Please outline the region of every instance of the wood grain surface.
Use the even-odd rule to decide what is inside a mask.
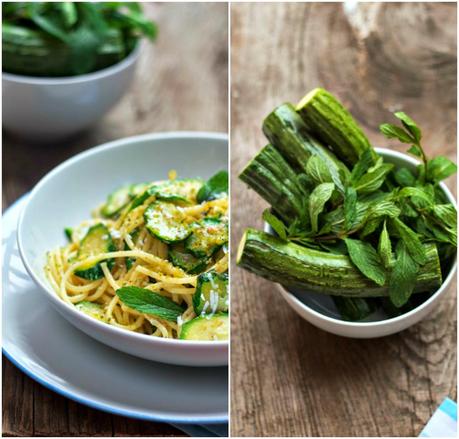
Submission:
[[[375,145],[390,145],[399,150],[406,150],[403,146],[388,142],[376,131],[380,123],[392,121],[391,111],[402,109],[418,121],[424,132],[424,144],[430,154],[443,153],[456,161],[456,3],[363,3],[356,9],[346,11],[340,3],[252,3],[238,3],[231,6],[231,76],[232,238],[233,254],[244,229],[248,226],[262,228],[261,212],[267,205],[252,191],[247,189],[236,177],[244,165],[266,142],[261,131],[262,119],[276,106],[287,101],[296,103],[308,90],[321,85],[337,95],[357,118]],[[373,340],[355,340],[338,337],[320,330],[300,318],[281,298],[272,284],[232,265],[231,417],[231,434],[235,436],[417,436],[444,397],[456,398],[456,286],[452,286],[436,310],[421,323],[397,335]],[[455,182],[452,178],[447,184],[455,189]]]
[[[146,11],[159,25],[159,38],[153,45],[147,44],[141,58],[134,82],[128,93],[106,117],[92,129],[71,139],[54,144],[38,145],[25,142],[3,135],[3,208],[7,207],[22,194],[30,190],[40,178],[59,163],[78,152],[104,142],[131,135],[172,130],[227,131],[228,73],[227,35],[228,17],[226,3],[161,4],[145,4]],[[46,389],[23,374],[3,357],[3,436],[181,436],[182,432],[166,424],[143,422],[111,415],[91,409],[66,399]]]

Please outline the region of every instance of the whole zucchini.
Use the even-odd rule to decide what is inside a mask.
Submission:
[[[345,297],[372,297],[387,296],[389,292],[388,285],[378,286],[359,272],[347,256],[323,252],[306,248],[294,243],[285,243],[278,238],[263,232],[252,229],[247,229],[239,245],[237,260],[238,265],[260,276],[287,286],[299,287],[306,291]],[[433,243],[426,246],[427,263],[420,268],[414,292],[433,291],[441,285],[442,279],[437,249]]]
[[[363,152],[367,149],[372,148],[368,139],[350,113],[332,94],[321,88],[316,88],[307,94],[296,106],[296,110],[300,115],[307,126],[309,131],[325,144],[329,146],[336,155],[348,165],[355,164]]]
[[[335,166],[338,172],[341,168],[344,172],[349,173],[347,168],[334,154],[308,133],[306,125],[299,114],[295,110],[292,104],[286,103],[274,109],[265,119],[263,123],[263,131],[266,137],[288,162],[296,172],[306,172],[306,167],[308,159],[313,155],[327,156],[328,162]]]
[[[292,220],[303,212],[303,200],[305,195],[298,181],[296,174],[282,156],[272,145],[268,144],[248,163],[239,176],[239,178],[247,184],[269,203],[278,214],[286,220]]]

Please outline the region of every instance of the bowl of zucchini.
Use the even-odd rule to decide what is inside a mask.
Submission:
[[[185,366],[222,366],[228,363],[228,311],[229,305],[226,245],[228,240],[227,201],[227,156],[228,140],[226,134],[193,132],[170,132],[149,134],[117,140],[85,151],[62,163],[44,177],[31,192],[18,222],[18,246],[24,265],[45,299],[69,322],[91,337],[118,350],[149,360]],[[127,235],[123,230],[132,226],[134,220],[137,224]],[[194,215],[193,222],[186,215]]]
[[[88,128],[102,118],[119,100],[127,90],[132,79],[139,56],[142,36],[154,40],[156,33],[155,24],[144,16],[140,5],[133,2],[110,3],[106,2],[3,2],[2,7],[2,55],[3,125],[8,133],[35,141],[56,141]]]
[[[263,212],[264,230],[247,229],[240,242],[237,257],[238,266],[277,283],[277,290],[297,313],[319,328],[338,335],[357,338],[371,338],[389,335],[406,329],[431,313],[448,289],[456,272],[457,216],[454,197],[442,181],[456,172],[457,166],[444,156],[429,158],[422,147],[422,133],[414,121],[403,112],[394,113],[400,124],[382,124],[379,129],[387,137],[410,145],[408,155],[388,149],[372,147],[362,130],[347,109],[329,91],[319,88],[311,91],[297,105],[285,104],[278,107],[264,120],[263,131],[270,143],[260,150],[240,173],[240,179],[272,206]]]

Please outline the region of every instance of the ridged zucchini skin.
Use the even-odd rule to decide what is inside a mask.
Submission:
[[[349,174],[349,171],[347,168],[334,154],[308,133],[306,124],[301,117],[295,110],[294,106],[289,103],[285,103],[274,109],[263,121],[263,131],[265,135],[271,143],[283,156],[296,172],[306,172],[306,167],[308,159],[313,155],[327,156],[336,166],[337,170],[342,169]]]
[[[237,265],[260,276],[283,285],[293,287],[298,287],[305,291],[345,297],[377,297],[388,296],[389,290],[387,285],[380,287],[362,275],[353,265],[347,256],[339,255],[308,249],[293,243],[285,243],[278,238],[267,233],[251,229],[247,229],[239,245],[237,260]],[[433,291],[441,285],[442,279],[439,260],[435,244],[426,244],[427,262],[420,270],[414,292]]]
[[[250,161],[240,174],[239,178],[257,192],[261,197],[267,201],[280,216],[286,220],[292,220],[301,214],[303,208],[302,201],[305,195],[299,183],[296,175],[289,165],[279,152],[269,143]]]
[[[372,148],[370,142],[348,110],[330,93],[322,88],[316,88],[307,94],[296,106],[296,110],[302,118],[311,133],[324,143],[329,146],[336,155],[340,159],[348,165],[354,165],[365,150]]]

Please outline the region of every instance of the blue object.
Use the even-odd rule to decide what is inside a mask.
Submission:
[[[422,431],[419,437],[457,437],[457,403],[448,398],[446,398],[438,408]]]

